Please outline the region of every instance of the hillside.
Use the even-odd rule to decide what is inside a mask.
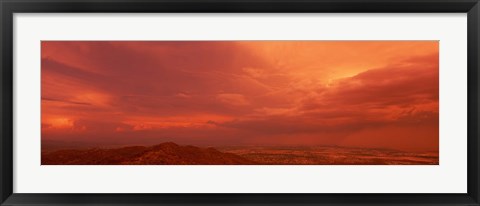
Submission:
[[[140,146],[135,146],[110,149],[62,150],[51,152],[46,152],[42,153],[42,165],[240,165],[256,164],[254,162],[233,154],[221,152],[213,148],[202,148],[191,146],[180,146],[174,143],[169,142],[148,147]]]

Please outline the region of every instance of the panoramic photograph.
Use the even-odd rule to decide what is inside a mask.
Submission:
[[[41,41],[41,165],[439,165],[439,41],[266,41]]]

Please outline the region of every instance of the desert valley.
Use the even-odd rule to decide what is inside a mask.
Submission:
[[[133,146],[109,148],[74,149],[54,150],[49,150],[45,149],[42,155],[42,165],[435,165],[439,164],[438,159],[438,152],[429,152],[415,153],[384,149],[376,149],[354,148],[334,146],[267,146],[269,147],[251,146],[207,147],[203,148],[186,145],[180,145],[170,142],[149,146]]]

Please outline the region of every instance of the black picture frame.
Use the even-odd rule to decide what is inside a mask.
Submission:
[[[0,52],[1,72],[1,84],[0,97],[1,101],[0,154],[0,198],[1,205],[186,205],[453,205],[480,205],[479,180],[479,129],[478,125],[479,111],[479,49],[480,45],[479,36],[480,5],[478,0],[137,0],[29,0],[0,0],[1,18],[1,48]],[[379,13],[415,13],[419,12],[432,13],[468,13],[468,31],[468,192],[464,194],[341,194],[205,194],[31,194],[13,193],[13,109],[14,105],[13,96],[13,13],[78,13],[143,12],[166,12],[170,13],[203,12],[223,13],[230,12],[253,13],[257,12],[278,13],[282,12],[293,13],[318,12],[341,13],[362,13],[366,12]]]

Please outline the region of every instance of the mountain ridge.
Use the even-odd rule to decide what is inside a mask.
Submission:
[[[234,154],[219,151],[214,148],[201,148],[189,145],[183,146],[178,145],[172,142],[163,143],[151,146],[132,146],[108,149],[102,149],[96,148],[83,150],[75,149],[61,150],[50,152],[46,152],[42,153],[41,161],[42,165],[240,165],[257,164],[255,162]]]

